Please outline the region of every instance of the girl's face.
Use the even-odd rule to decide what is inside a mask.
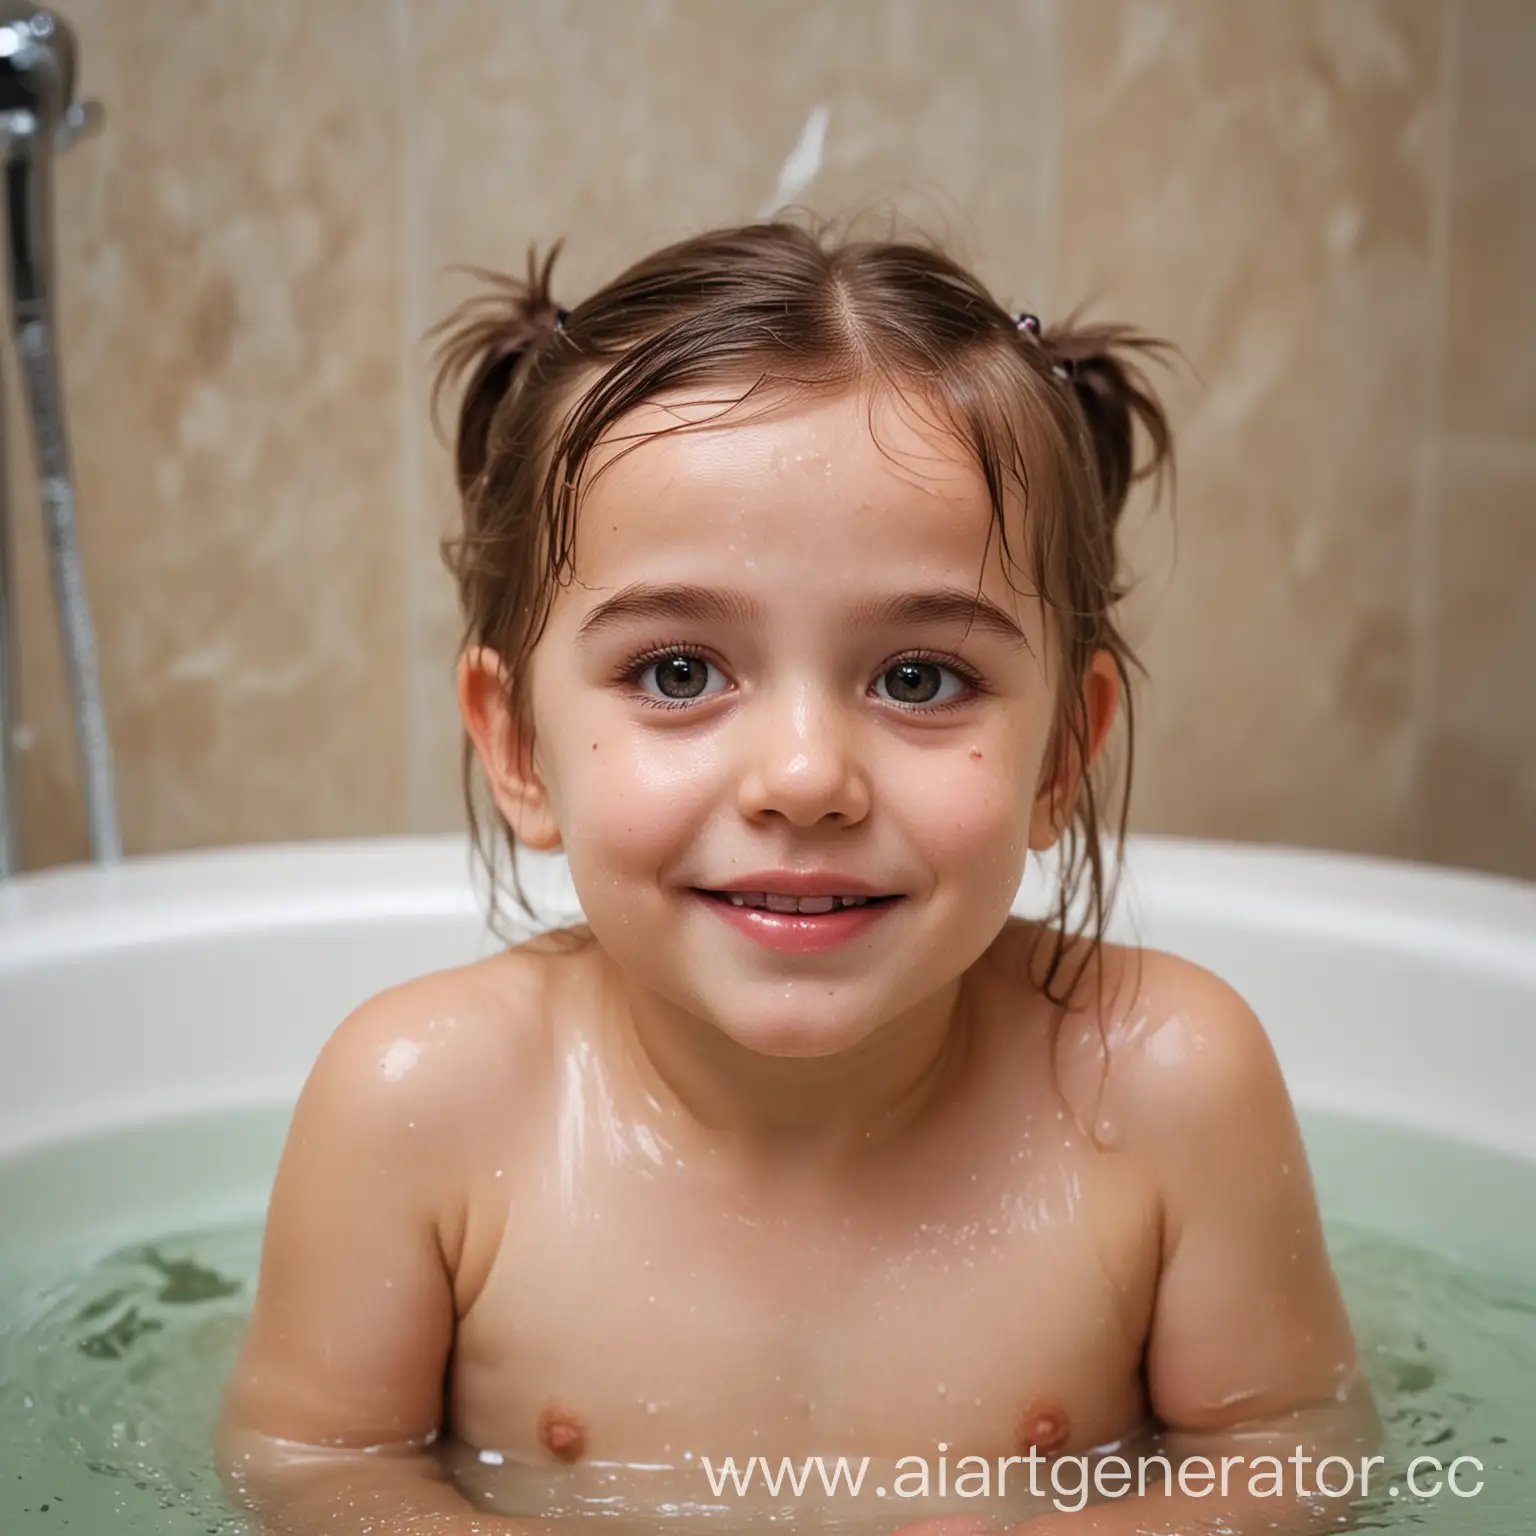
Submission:
[[[532,755],[520,780],[480,743],[501,808],[519,837],[536,847],[563,846],[592,932],[627,976],[757,1053],[819,1057],[851,1048],[961,975],[997,936],[1017,891],[1028,850],[1054,841],[1046,757],[1054,710],[1041,603],[1009,587],[980,470],[959,444],[890,395],[849,394],[735,408],[714,424],[635,442],[633,435],[719,416],[721,404],[674,399],[636,412],[588,468],[576,535],[575,583],[560,590],[531,665]],[[704,892],[793,886],[795,875],[830,875],[832,890],[896,898],[845,917],[801,920],[809,934],[785,938],[791,919],[757,918]]]

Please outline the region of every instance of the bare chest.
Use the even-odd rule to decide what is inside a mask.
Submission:
[[[939,1443],[987,1456],[1088,1447],[1119,1435],[1145,1414],[1139,1366],[1155,1281],[1156,1235],[1143,1200],[1106,1166],[1081,1153],[988,1165],[903,1199],[880,1193],[844,1204],[783,1194],[761,1200],[630,1165],[601,1177],[532,1179],[512,1190],[488,1277],[460,1329],[451,1383],[454,1430],[469,1442],[528,1459],[624,1461],[774,1454],[931,1455]]]

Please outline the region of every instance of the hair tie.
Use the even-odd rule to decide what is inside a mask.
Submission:
[[[1039,343],[1043,345],[1041,322],[1036,315],[1026,312],[1021,312],[1012,317],[1019,333],[1031,336]],[[1075,376],[1075,367],[1070,360],[1053,360],[1051,370],[1054,376],[1064,381],[1071,381]]]

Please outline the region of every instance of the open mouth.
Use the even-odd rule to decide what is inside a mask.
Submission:
[[[829,952],[868,934],[882,924],[885,913],[895,908],[903,898],[900,894],[881,896],[789,896],[763,892],[719,891],[693,887],[692,893],[708,906],[712,913],[736,932],[769,949],[792,954],[809,955]]]
[[[719,891],[699,889],[699,894],[739,909],[754,910],[780,915],[797,916],[820,916],[835,912],[887,904],[900,899],[897,895],[873,896],[862,895],[799,897],[760,892]]]

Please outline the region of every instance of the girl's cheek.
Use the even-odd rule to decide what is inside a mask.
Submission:
[[[709,754],[654,750],[647,744],[621,740],[604,741],[596,752],[588,740],[578,771],[580,809],[577,814],[586,841],[624,850],[642,861],[650,851],[666,851],[697,817],[699,807],[710,802],[712,777],[718,767]]]
[[[622,776],[638,795],[675,801],[681,793],[698,797],[715,786],[721,770],[720,751],[705,738],[689,741],[650,736],[631,740],[619,756],[624,765]]]
[[[620,730],[598,744],[586,736],[577,743],[573,804],[586,844],[604,846],[622,861],[645,865],[673,858],[678,840],[693,835],[701,815],[734,798],[719,748],[703,738],[690,744],[674,738],[626,737]],[[916,835],[936,858],[1008,869],[1026,846],[1032,797],[1022,789],[1030,774],[1008,742],[968,743],[955,753],[925,758],[909,755],[868,764],[875,799]]]

